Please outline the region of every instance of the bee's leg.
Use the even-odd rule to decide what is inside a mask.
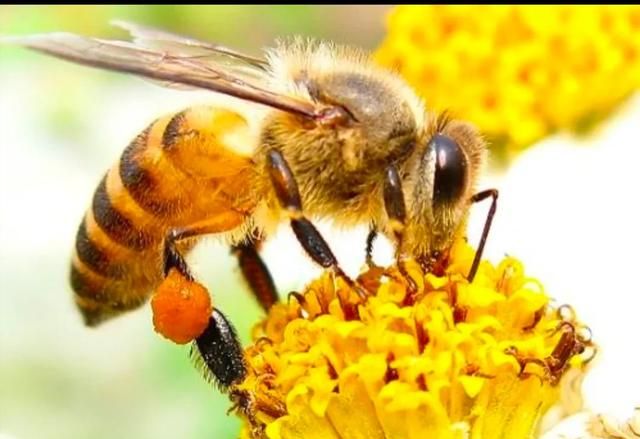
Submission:
[[[479,202],[487,198],[491,197],[492,199],[491,205],[487,215],[481,237],[471,268],[467,277],[469,282],[472,282],[476,274],[484,249],[488,235],[497,207],[497,201],[499,193],[497,189],[488,189],[475,194],[471,199],[471,203]]]
[[[253,243],[244,243],[232,246],[232,252],[237,256],[241,270],[253,293],[265,311],[278,301],[277,292],[272,278],[268,269],[259,255],[257,246]],[[175,247],[175,243],[181,240],[207,234],[220,233],[220,225],[205,221],[206,222],[182,229],[175,229],[170,232],[165,241],[164,260],[164,271],[166,276],[172,268],[177,268],[187,279],[193,280],[186,263]]]
[[[366,240],[366,246],[365,253],[366,251],[365,257],[366,256],[365,262],[367,267],[371,268],[377,266],[373,260],[373,250],[374,242],[377,237],[378,233],[377,229],[375,225],[371,225]]]
[[[244,358],[241,344],[232,325],[219,309],[214,308],[204,331],[195,338],[192,349],[192,353],[205,371],[205,375],[213,380],[223,391],[230,391],[236,385],[243,381],[247,373],[247,368]],[[165,238],[164,247],[164,270],[165,278],[175,268],[186,280],[191,282],[195,281],[183,256],[177,248],[177,243],[182,240],[207,234],[216,233],[226,229],[226,226],[221,229],[222,223],[218,221],[204,221],[185,228],[171,230]]]
[[[243,350],[233,325],[219,309],[214,309],[204,332],[196,338],[192,347],[191,355],[197,363],[202,366],[205,377],[210,378],[224,391],[229,391],[245,379],[247,372],[247,366],[243,354]]]
[[[264,426],[256,417],[256,400],[253,392],[238,387],[246,378],[248,367],[245,360],[242,347],[238,340],[236,332],[232,324],[218,309],[214,309],[208,325],[203,334],[198,337],[192,345],[191,356],[204,373],[206,379],[214,382],[221,391],[228,393],[229,398],[233,405],[228,412],[237,411],[246,418],[253,432],[263,431]]]
[[[176,247],[177,241],[187,238],[183,236],[180,229],[172,229],[165,238],[163,253],[163,271],[165,278],[169,275],[170,271],[175,268],[180,274],[190,281],[194,281],[194,279],[187,264],[185,259]]]
[[[396,242],[395,256],[398,268],[401,273],[409,284],[409,289],[413,292],[417,292],[417,286],[414,280],[409,276],[401,256],[402,245],[403,243],[406,218],[406,210],[403,191],[400,178],[396,166],[392,165],[386,169],[383,189],[383,193],[385,208],[389,221],[389,225],[394,235]]]
[[[230,230],[239,225],[244,221],[245,216],[241,213],[231,211],[225,214],[220,214],[213,218],[200,221],[192,224],[186,227],[171,229],[165,237],[164,241],[163,264],[164,275],[167,276],[171,268],[175,268],[189,280],[193,280],[186,262],[178,250],[176,245],[181,241],[202,236],[224,232]]]
[[[364,300],[368,295],[365,290],[356,282],[346,275],[339,265],[337,260],[327,243],[313,224],[303,214],[302,203],[297,184],[289,166],[280,152],[272,148],[267,155],[268,171],[277,196],[283,208],[288,211],[290,218],[290,223],[294,233],[305,251],[315,262],[325,268],[330,268],[350,286]]]
[[[232,246],[232,252],[238,259],[239,266],[253,294],[256,298],[263,309],[267,312],[278,300],[278,294],[273,280],[268,268],[258,253],[259,249],[260,241],[256,243],[248,242]]]

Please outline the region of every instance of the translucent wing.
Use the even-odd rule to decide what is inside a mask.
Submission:
[[[266,60],[242,53],[222,45],[215,43],[201,41],[190,37],[172,33],[164,30],[120,20],[114,20],[110,24],[128,31],[136,44],[140,46],[158,49],[171,49],[176,52],[187,54],[191,54],[200,58],[210,58],[218,62],[226,63],[231,65],[235,64],[249,66],[263,71],[267,68],[268,64]]]
[[[134,42],[98,39],[66,33],[52,33],[48,34],[3,38],[0,42],[16,44],[57,57],[81,64],[104,69],[129,73],[156,80],[210,90],[249,101],[262,104],[285,111],[309,117],[316,118],[320,111],[312,101],[276,93],[253,83],[243,75],[235,74],[222,66],[203,61],[199,57],[178,52],[161,50],[148,47],[142,47]],[[184,38],[166,33],[174,39]],[[234,57],[245,57],[232,51]],[[153,30],[143,32],[163,32]],[[197,44],[206,45],[207,43],[197,42]]]
[[[128,32],[132,38],[133,43],[137,46],[174,54],[194,59],[215,69],[222,69],[229,74],[251,81],[253,85],[263,84],[265,80],[265,75],[268,64],[266,60],[244,54],[217,43],[206,42],[160,29],[121,20],[115,20],[110,23]],[[165,81],[150,80],[163,86],[176,89],[193,89],[193,87],[178,83]]]

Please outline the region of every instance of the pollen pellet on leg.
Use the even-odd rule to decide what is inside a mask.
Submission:
[[[207,289],[199,283],[189,280],[176,269],[172,269],[162,283],[155,292],[151,302],[153,313],[153,322],[155,330],[167,339],[179,344],[184,344],[193,340],[203,333],[207,326],[212,310],[211,300]]]

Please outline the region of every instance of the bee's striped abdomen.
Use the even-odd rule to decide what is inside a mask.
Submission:
[[[125,247],[139,252],[149,248],[153,244],[157,243],[158,237],[138,226],[115,206],[112,201],[112,197],[116,197],[120,196],[124,193],[123,189],[112,189],[111,193],[107,193],[106,181],[109,176],[109,173],[102,180],[95,191],[92,206],[92,212],[97,224],[113,242]],[[110,173],[114,173],[118,171],[111,170]],[[115,175],[110,178],[120,178]],[[131,207],[131,203],[127,201]]]
[[[154,194],[160,184],[155,180],[162,177],[162,175],[147,169],[140,164],[141,160],[136,157],[142,153],[140,144],[147,143],[151,127],[149,127],[134,140],[124,151],[119,161],[118,170],[123,185],[135,201],[141,208],[157,217],[163,218],[169,216],[180,208],[180,201],[177,197],[173,198],[171,195],[159,196]],[[165,134],[169,128],[165,128]],[[154,174],[157,175],[154,179]]]
[[[204,220],[219,220],[221,232],[231,230],[241,225],[247,214],[246,190],[242,190],[247,181],[247,172],[251,170],[249,157],[238,153],[237,148],[221,142],[225,133],[233,129],[240,134],[246,133],[247,127],[243,118],[235,113],[210,107],[198,107],[155,121],[129,144],[118,161],[106,174],[97,187],[91,205],[78,229],[70,276],[71,285],[75,293],[75,300],[88,325],[94,325],[111,316],[140,306],[162,279],[162,246],[164,238],[172,228],[185,227]]]

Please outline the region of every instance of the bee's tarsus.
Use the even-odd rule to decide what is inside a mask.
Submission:
[[[334,268],[336,275],[344,280],[351,289],[356,292],[360,299],[364,301],[369,297],[369,294],[364,286],[358,281],[353,279],[346,274],[337,264]]]
[[[482,201],[487,198],[491,197],[492,199],[491,205],[486,218],[481,237],[471,268],[467,277],[469,282],[472,282],[477,272],[491,226],[497,207],[497,201],[499,193],[498,189],[488,189],[474,194],[471,199],[471,203],[474,203]]]

